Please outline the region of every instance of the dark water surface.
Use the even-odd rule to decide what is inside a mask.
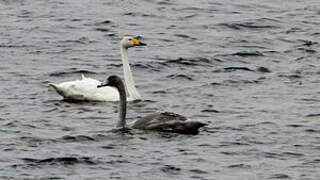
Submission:
[[[153,179],[248,179],[252,180],[261,179],[320,179],[320,58],[319,54],[320,30],[320,2],[316,0],[276,0],[272,1],[254,0],[206,0],[135,0],[131,1],[115,0],[0,0],[0,179],[126,179],[130,180]],[[128,122],[153,111],[173,111],[210,124],[196,136],[169,134],[134,130],[131,134],[117,134],[109,132],[117,121],[117,103],[75,103],[65,102],[46,84],[79,79],[81,74],[101,80],[112,74],[122,75],[119,47],[119,41],[125,35],[143,35],[148,47],[130,49],[129,56],[136,83],[144,101],[129,104]]]

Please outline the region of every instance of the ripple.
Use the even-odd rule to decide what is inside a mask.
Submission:
[[[112,24],[113,22],[110,20],[106,20],[99,22],[93,24],[97,26]]]
[[[161,166],[161,171],[166,173],[173,174],[178,174],[181,170],[181,168],[176,167],[172,165],[166,165],[162,167]]]
[[[218,146],[223,147],[227,147],[232,146],[230,147],[237,146],[249,146],[250,144],[243,142],[220,142],[222,143]]]
[[[173,34],[177,37],[178,37],[186,39],[196,40],[196,38],[191,37],[185,34]]]
[[[189,76],[182,74],[172,74],[165,77],[168,77],[166,78],[174,79],[178,79],[182,80],[180,79],[186,80],[190,80],[190,81],[194,79]]]
[[[124,164],[131,163],[127,160],[110,160],[112,161],[108,161],[105,163],[114,165],[117,164]]]
[[[220,154],[228,155],[232,155],[233,156],[234,155],[235,156],[239,154],[240,153],[234,152],[223,151],[219,153],[222,153]],[[223,146],[223,145],[222,144],[222,146]]]
[[[247,169],[252,167],[250,165],[242,164],[235,164],[227,166],[229,168],[242,168]]]
[[[0,44],[0,48],[25,48],[30,47],[30,48],[34,47],[35,49],[35,46],[29,45],[9,45],[11,44],[7,45],[9,44],[3,45],[5,44]]]
[[[210,59],[205,58],[201,57],[191,58],[185,58],[179,57],[181,58],[171,60],[167,60],[164,62],[160,62],[160,64],[167,65],[175,64],[177,65],[194,66],[209,66],[207,65],[211,66],[212,62]]]
[[[299,124],[289,124],[285,126],[289,127],[293,127],[296,128],[301,127],[305,127],[305,125]]]
[[[204,109],[200,111],[202,112],[215,113],[220,113],[220,111],[213,109]]]
[[[255,19],[248,21],[239,22],[235,22],[221,23],[217,25],[222,26],[235,30],[239,30],[250,29],[248,30],[270,29],[279,28],[279,26],[273,24],[275,23],[279,23],[280,22],[274,19],[260,18],[262,19]]]
[[[320,113],[315,113],[317,114],[309,114],[304,117],[319,117],[320,115]]]
[[[133,67],[139,69],[148,70],[158,72],[162,71],[161,70],[161,68],[157,67],[156,67],[150,63],[146,64],[138,63],[134,64],[130,67]]]
[[[219,69],[212,72],[231,72],[239,70],[245,71],[249,71],[252,72],[253,70],[247,67],[225,67],[227,68]]]
[[[271,72],[268,68],[264,67],[258,67],[256,70],[256,71],[264,73],[270,73]]]
[[[307,129],[303,131],[306,131],[304,132],[313,133],[320,133],[320,130],[314,129]]]
[[[309,165],[319,165],[320,163],[320,159],[314,159],[314,160],[306,162],[302,163],[304,164]]]
[[[110,29],[106,28],[96,28],[93,30],[97,31],[102,32],[110,32]]]
[[[279,153],[271,152],[265,152],[264,155],[265,157],[270,158],[279,159],[284,160],[290,158],[297,158],[305,156],[305,155],[301,153],[291,152],[283,152]]]
[[[57,47],[62,47],[65,46],[60,44],[87,44],[95,42],[96,41],[92,41],[90,40],[86,37],[81,37],[81,38],[74,40],[64,40],[56,42],[58,43]],[[71,28],[73,27],[68,27]]]
[[[84,135],[70,136],[72,135],[68,135],[64,136],[58,141],[63,142],[75,142],[90,141],[95,141],[95,139],[89,136]]]
[[[291,152],[283,152],[282,154],[286,156],[299,157],[305,156],[305,155],[301,153]]]
[[[319,43],[314,41],[308,40],[300,40],[304,43],[301,45],[305,46],[309,46],[307,47],[312,46],[317,44]]]
[[[226,85],[241,84],[257,84],[261,82],[260,80],[226,80],[224,81],[220,84]]]
[[[313,49],[300,47],[300,48],[297,49],[303,51],[304,51],[304,52],[312,54],[316,53],[317,51]]]
[[[287,78],[291,80],[297,79],[301,79],[302,77],[302,76],[298,74],[286,75],[282,74],[277,76]]]
[[[189,170],[190,172],[198,174],[209,174],[209,172],[203,170],[197,169],[193,169]]]
[[[54,72],[49,74],[49,76],[58,77],[67,76],[71,74],[96,74],[95,72],[87,70],[78,70],[75,68],[73,68],[67,71]]]
[[[22,158],[22,160],[26,163],[22,165],[25,166],[40,166],[40,167],[44,165],[73,165],[80,164],[91,165],[95,165],[99,163],[98,161],[92,160],[92,158],[86,157],[53,157],[51,158],[40,159],[28,158]],[[12,165],[16,167],[21,165]]]
[[[166,94],[168,93],[164,90],[156,90],[158,91],[153,91],[152,94]]]
[[[267,179],[292,179],[289,175],[285,174],[275,174],[270,177]]]
[[[234,53],[231,55],[236,56],[246,57],[255,56],[264,56],[263,53],[262,53],[258,51],[241,51]]]
[[[157,17],[157,16],[153,14],[149,14],[136,12],[129,12],[122,14],[125,16],[130,16],[137,17],[135,16],[149,17]]]

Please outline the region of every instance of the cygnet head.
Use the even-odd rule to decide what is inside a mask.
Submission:
[[[102,84],[97,86],[99,88],[106,86],[117,87],[121,84],[122,84],[122,81],[120,77],[115,75],[111,75],[113,76],[109,76],[104,84],[103,82]]]
[[[121,41],[121,45],[122,47],[127,49],[131,47],[140,46],[144,46],[148,45],[146,44],[142,42],[141,43],[140,37],[124,37]]]

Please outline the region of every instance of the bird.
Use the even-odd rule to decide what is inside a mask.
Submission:
[[[86,77],[82,74],[82,79],[73,81],[64,82],[57,84],[53,83],[49,83],[49,86],[53,87],[54,90],[66,100],[83,101],[119,101],[119,93],[115,88],[111,87],[97,88],[97,85],[101,84],[101,82],[92,78]],[[120,45],[120,49],[123,67],[124,78],[126,87],[128,94],[128,101],[140,100],[141,96],[135,86],[130,67],[128,59],[128,49],[132,47],[140,46],[144,46],[148,45],[141,41],[141,36],[136,37],[132,37],[126,36],[121,40]]]
[[[126,122],[127,104],[127,100],[126,96],[125,87],[120,77],[115,75],[113,75],[108,77],[106,81],[100,85],[97,86],[97,88],[102,88],[107,86],[116,88],[119,93],[120,97],[119,106],[119,119],[116,126],[119,129],[127,129],[131,127],[136,129],[168,132],[184,134],[194,134],[194,135],[199,133],[199,128],[208,125],[200,121],[190,120],[184,116],[171,112],[159,112],[153,113],[134,121],[133,123],[128,126]]]

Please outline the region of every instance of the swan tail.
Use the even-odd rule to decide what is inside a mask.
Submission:
[[[56,90],[59,89],[57,84],[51,83],[47,84],[52,87]]]
[[[189,120],[181,122],[180,127],[179,125],[177,126],[172,127],[173,131],[184,134],[198,134],[199,132],[199,128],[200,128],[207,125],[208,124],[198,121],[194,121]]]
[[[204,126],[205,126],[209,125],[205,123],[200,121],[186,121],[187,127],[191,129],[198,129]]]
[[[58,84],[51,83],[47,84],[52,87],[58,94],[64,97],[65,97],[65,93],[64,92],[62,88],[61,90],[61,86],[60,88]]]

